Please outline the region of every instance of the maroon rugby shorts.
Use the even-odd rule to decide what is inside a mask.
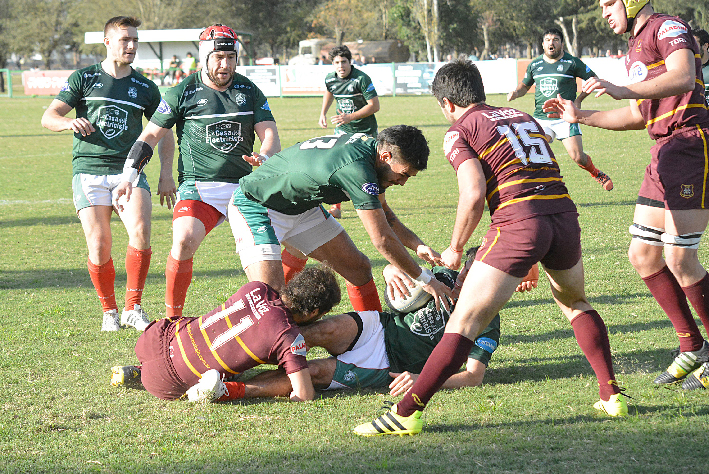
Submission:
[[[172,320],[165,318],[153,322],[138,339],[135,349],[136,354],[141,365],[141,382],[147,391],[158,398],[166,400],[175,400],[184,395],[189,387],[181,380],[170,360],[170,341],[174,333],[175,327]]]
[[[554,270],[567,270],[576,265],[581,257],[580,230],[577,212],[565,212],[553,214],[537,216],[503,225],[492,225],[484,237],[483,242],[476,255],[476,259],[515,277],[522,278],[527,275],[533,265],[540,261],[545,267]]]
[[[659,138],[651,150],[651,163],[647,166],[642,184],[638,195],[637,204],[674,210],[705,209],[708,201],[707,176],[709,169],[709,159],[707,155],[707,134],[709,130],[705,129],[687,127],[675,131],[671,136]]]

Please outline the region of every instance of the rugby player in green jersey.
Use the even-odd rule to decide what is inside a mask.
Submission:
[[[578,58],[564,51],[564,35],[558,28],[551,28],[542,35],[543,54],[533,60],[528,66],[524,77],[515,90],[511,91],[507,96],[508,101],[524,96],[533,85],[535,86],[535,108],[533,116],[544,128],[545,133],[553,141],[555,137],[562,142],[572,160],[580,167],[586,170],[606,191],[613,190],[613,184],[609,176],[596,168],[591,159],[583,150],[581,132],[579,124],[570,124],[558,118],[550,118],[541,108],[547,99],[555,97],[559,94],[566,99],[580,103],[589,94],[583,93],[576,96],[577,88],[576,77],[585,80],[595,76],[594,72]]]
[[[226,26],[217,24],[204,29],[200,36],[199,54],[202,71],[191,75],[166,92],[160,107],[134,145],[125,163],[125,181],[117,193],[130,197],[132,176],[147,163],[158,140],[175,125],[179,144],[178,178],[179,184],[178,198],[173,215],[173,241],[166,267],[166,313],[168,317],[181,315],[192,276],[193,257],[208,233],[226,219],[228,205],[240,179],[251,172],[251,162],[255,163],[279,151],[280,145],[276,124],[266,98],[260,89],[249,79],[235,72],[239,45],[235,31]],[[279,291],[285,286],[281,261],[246,261],[242,259],[242,265],[250,281],[262,281]],[[254,153],[253,148],[256,135],[261,143],[260,154]]]
[[[406,249],[413,249],[419,257],[432,264],[440,262],[440,255],[428,246],[396,217],[384,198],[385,189],[394,185],[403,185],[420,171],[426,168],[429,152],[427,141],[420,130],[414,127],[401,125],[384,129],[376,138],[362,133],[332,135],[314,138],[292,146],[273,156],[247,177],[242,178],[229,207],[229,221],[236,239],[236,247],[242,261],[281,261],[280,244],[284,243],[317,260],[325,262],[346,280],[350,299],[355,310],[381,310],[381,305],[368,258],[358,250],[340,223],[326,212],[321,205],[351,200],[375,248],[390,262],[421,282],[426,292],[435,295],[437,304],[451,293],[446,286],[432,278],[430,270],[422,271]]]
[[[138,45],[138,28],[142,21],[132,17],[121,16],[109,19],[104,28],[104,44],[107,50],[106,60],[74,72],[42,116],[42,125],[52,131],[72,130],[74,134],[72,167],[74,204],[83,228],[88,248],[88,269],[104,312],[102,331],[116,331],[122,326],[132,326],[142,331],[150,321],[141,306],[141,298],[150,263],[151,253],[150,239],[152,207],[147,179],[143,173],[134,175],[136,191],[131,201],[114,202],[120,182],[123,165],[131,147],[142,130],[142,118],[153,116],[160,102],[160,94],[156,84],[142,76],[131,67]],[[125,265],[127,280],[124,309],[119,320],[114,289],[115,271],[111,255],[112,238],[110,221],[114,208],[122,221],[129,236]],[[159,151],[161,166],[158,188],[161,204],[165,202],[170,209],[175,199],[175,184],[172,177],[172,165],[175,146],[173,136],[169,132],[160,142]],[[66,117],[72,109],[76,109],[76,118]]]
[[[343,45],[333,48],[327,55],[336,70],[327,75],[325,79],[326,90],[323,95],[323,101],[319,121],[319,125],[323,128],[327,128],[327,113],[333,101],[336,100],[336,115],[332,116],[330,120],[335,126],[335,132],[339,131],[355,133],[360,132],[376,137],[377,131],[377,122],[374,114],[379,111],[380,105],[376,90],[369,76],[352,65],[352,56],[348,46]],[[341,215],[341,206],[338,202],[330,208],[330,213],[338,219]]]

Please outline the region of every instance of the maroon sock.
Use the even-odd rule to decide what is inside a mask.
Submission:
[[[690,302],[701,320],[706,332],[707,332],[709,338],[709,274],[705,274],[704,278],[692,285],[682,288],[687,298]]]
[[[653,296],[669,318],[679,338],[680,346],[680,351],[684,352],[700,350],[703,343],[703,338],[689,308],[686,296],[676,279],[666,265],[662,270],[643,279],[648,288]]]
[[[572,326],[578,344],[591,366],[597,378],[599,385],[599,393],[602,400],[608,401],[611,395],[620,392],[614,374],[607,329],[600,315],[594,309],[580,314],[571,321]]]
[[[449,377],[458,372],[467,359],[475,342],[457,333],[445,333],[429,357],[421,373],[412,387],[397,405],[397,414],[408,417],[418,410],[423,410],[430,399],[440,388]]]

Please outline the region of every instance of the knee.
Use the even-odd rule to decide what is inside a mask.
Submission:
[[[141,221],[132,226],[132,228],[128,230],[129,237],[129,241],[132,246],[139,249],[144,249],[150,247],[150,239],[151,227],[149,222],[143,222]]]
[[[192,257],[196,252],[202,240],[192,232],[178,232],[173,235],[173,240],[172,251],[173,257],[182,260]]]
[[[651,266],[656,266],[658,257],[661,253],[661,247],[655,247],[647,245],[631,243],[631,244],[628,250],[628,257],[629,261],[634,268],[638,270]]]
[[[686,286],[685,280],[690,276],[694,276],[696,272],[703,273],[697,269],[702,266],[701,265],[695,252],[679,251],[667,251],[665,254],[665,260],[668,268],[677,279],[681,285]]]

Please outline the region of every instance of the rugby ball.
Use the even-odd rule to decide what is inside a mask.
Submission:
[[[403,298],[397,295],[392,299],[390,297],[388,291],[385,291],[385,303],[393,310],[402,313],[406,313],[415,311],[425,306],[434,297],[425,291],[420,283],[414,280],[413,279],[414,287],[409,287],[410,295]]]

